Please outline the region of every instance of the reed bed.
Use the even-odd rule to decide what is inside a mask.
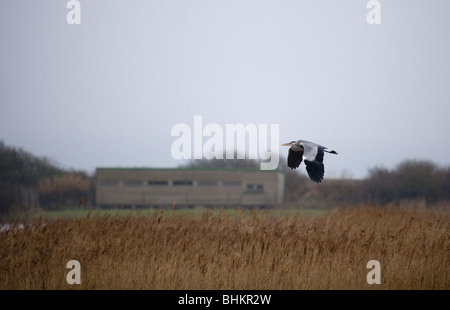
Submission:
[[[14,226],[0,232],[0,289],[168,289],[257,289],[293,290],[316,289],[450,289],[450,219],[447,207],[405,207],[361,205],[357,207],[341,208],[325,215],[310,217],[292,214],[288,216],[259,211],[248,212],[241,216],[205,211],[199,216],[160,211],[150,215],[106,216],[47,220],[29,220],[19,228]],[[368,271],[366,265],[369,260],[379,260],[381,267],[381,284],[368,285],[366,278]],[[67,284],[66,277],[68,271],[66,265],[69,260],[79,260],[81,267],[81,284]]]

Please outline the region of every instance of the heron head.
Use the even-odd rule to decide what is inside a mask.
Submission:
[[[295,142],[297,141],[293,141],[286,143],[282,144],[282,146],[291,146],[297,143]]]

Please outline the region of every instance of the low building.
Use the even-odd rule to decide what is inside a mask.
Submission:
[[[268,207],[282,204],[284,191],[284,174],[279,171],[265,171],[249,169],[193,169],[189,168],[173,169],[133,168],[96,168],[96,204],[100,207],[159,207],[170,206],[174,207],[209,206],[253,206]]]

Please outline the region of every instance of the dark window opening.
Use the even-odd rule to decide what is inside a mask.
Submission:
[[[198,181],[198,186],[205,187],[210,187],[217,186],[217,181]]]
[[[99,181],[98,184],[101,187],[114,187],[119,185],[118,181]]]
[[[264,185],[262,184],[247,184],[246,186],[246,190],[250,192],[263,192],[264,190]]]
[[[175,186],[191,186],[193,185],[193,181],[173,181],[172,185],[173,184]]]
[[[133,187],[143,186],[143,182],[141,181],[124,181],[123,184],[124,186],[128,186]]]
[[[242,182],[238,181],[224,181],[223,184],[224,187],[242,187]]]
[[[166,186],[168,185],[168,181],[148,181],[148,185],[151,186]]]

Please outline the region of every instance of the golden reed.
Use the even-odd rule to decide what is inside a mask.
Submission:
[[[325,215],[311,217],[276,215],[270,212],[253,211],[238,216],[223,212],[202,212],[201,217],[177,212],[158,212],[153,215],[105,216],[89,216],[79,219],[37,220],[27,221],[21,228],[13,227],[0,233],[0,289],[267,289],[450,289],[450,219],[447,207],[416,207],[412,205],[402,207],[361,205],[356,207],[338,209]],[[366,278],[368,271],[366,265],[369,260],[379,260],[381,268],[381,284],[368,284]],[[65,277],[69,271],[65,266],[72,259],[80,262],[81,284],[69,285]]]

